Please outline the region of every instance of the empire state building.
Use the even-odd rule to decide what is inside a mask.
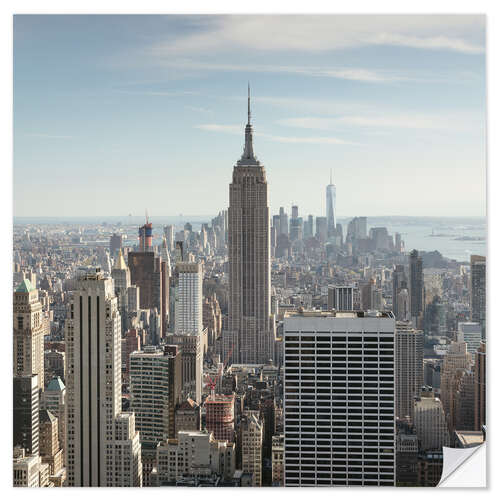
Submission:
[[[270,235],[266,172],[264,167],[254,155],[250,107],[250,87],[248,93],[248,120],[245,130],[245,145],[243,154],[234,167],[232,180],[229,191],[230,199],[228,213],[229,290],[229,303],[228,330],[223,336],[223,348],[225,357],[230,355],[230,362],[247,364],[258,363],[266,363],[273,358],[274,340],[274,319],[270,313]]]

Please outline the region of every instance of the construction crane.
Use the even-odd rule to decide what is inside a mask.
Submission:
[[[205,385],[210,388],[210,395],[213,399],[215,395],[215,388],[218,380],[222,374],[227,363],[233,351],[234,347],[234,342],[233,344],[223,363],[222,368],[222,369],[213,380],[207,373],[206,377],[208,378],[208,383]]]

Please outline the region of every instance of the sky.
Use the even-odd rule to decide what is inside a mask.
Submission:
[[[483,216],[486,212],[486,147],[485,16],[464,15],[317,15],[311,16],[57,15],[15,15],[14,20],[14,216],[69,216],[142,215],[147,208],[149,215],[214,215],[227,206],[233,166],[243,153],[248,81],[251,86],[255,153],[266,169],[271,212],[297,204],[301,215],[325,215],[325,191],[332,171],[339,216]]]

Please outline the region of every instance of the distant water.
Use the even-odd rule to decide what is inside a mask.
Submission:
[[[459,261],[470,261],[470,255],[474,254],[486,256],[487,246],[487,217],[376,217],[368,217],[368,227],[386,226],[392,236],[398,231],[405,243],[405,248],[408,252],[413,249],[428,251],[438,250],[445,257]],[[465,240],[456,240],[463,237],[470,238],[485,238],[481,241]]]
[[[389,217],[368,217],[368,229],[372,227],[386,227],[390,234],[401,233],[407,251],[414,249],[426,251],[432,251],[437,250],[445,257],[459,261],[470,261],[470,254],[486,255],[487,245],[487,217]],[[67,224],[68,226],[105,223],[112,225],[120,222],[124,226],[141,226],[144,222],[144,216],[104,216],[97,217],[14,217],[14,225],[35,224]],[[183,227],[186,222],[190,222],[195,230],[199,230],[203,222],[209,223],[214,216],[199,216],[179,215],[177,216],[156,216],[151,218],[155,240],[155,244],[159,243],[163,225],[172,224],[176,226],[176,231]],[[350,218],[339,218],[338,222],[342,223],[345,236]],[[467,241],[454,239],[463,237],[478,238],[485,238],[481,241]]]

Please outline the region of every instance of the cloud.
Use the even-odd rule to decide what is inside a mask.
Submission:
[[[204,62],[186,59],[165,59],[162,64],[168,67],[173,67],[179,69],[199,71],[200,70],[218,72],[218,71],[254,73],[284,73],[316,77],[324,77],[370,83],[388,83],[402,81],[415,80],[415,78],[397,74],[389,71],[376,71],[364,68],[343,68],[308,66],[273,65],[237,64]]]
[[[306,137],[284,136],[278,136],[271,134],[254,132],[255,136],[276,142],[287,143],[318,144],[354,145],[357,144],[334,137]],[[243,130],[241,125],[206,124],[195,125],[195,128],[213,132],[221,132],[236,135],[243,135]]]
[[[417,113],[392,115],[385,113],[384,114],[364,115],[346,115],[329,118],[319,117],[305,117],[282,119],[277,122],[281,125],[305,129],[325,130],[329,130],[351,126],[363,128],[386,128],[434,130],[465,130],[471,127],[471,123],[477,123],[473,116],[466,113],[459,115],[458,114],[450,115],[416,114]]]
[[[429,50],[444,50],[471,54],[484,53],[484,30],[485,16],[479,15],[269,15],[232,15],[206,18],[198,24],[197,30],[187,35],[156,44],[151,49],[151,53],[157,56],[177,54],[209,53],[242,49],[251,49],[263,51],[289,51],[318,52],[347,49],[368,46],[398,46]]]

